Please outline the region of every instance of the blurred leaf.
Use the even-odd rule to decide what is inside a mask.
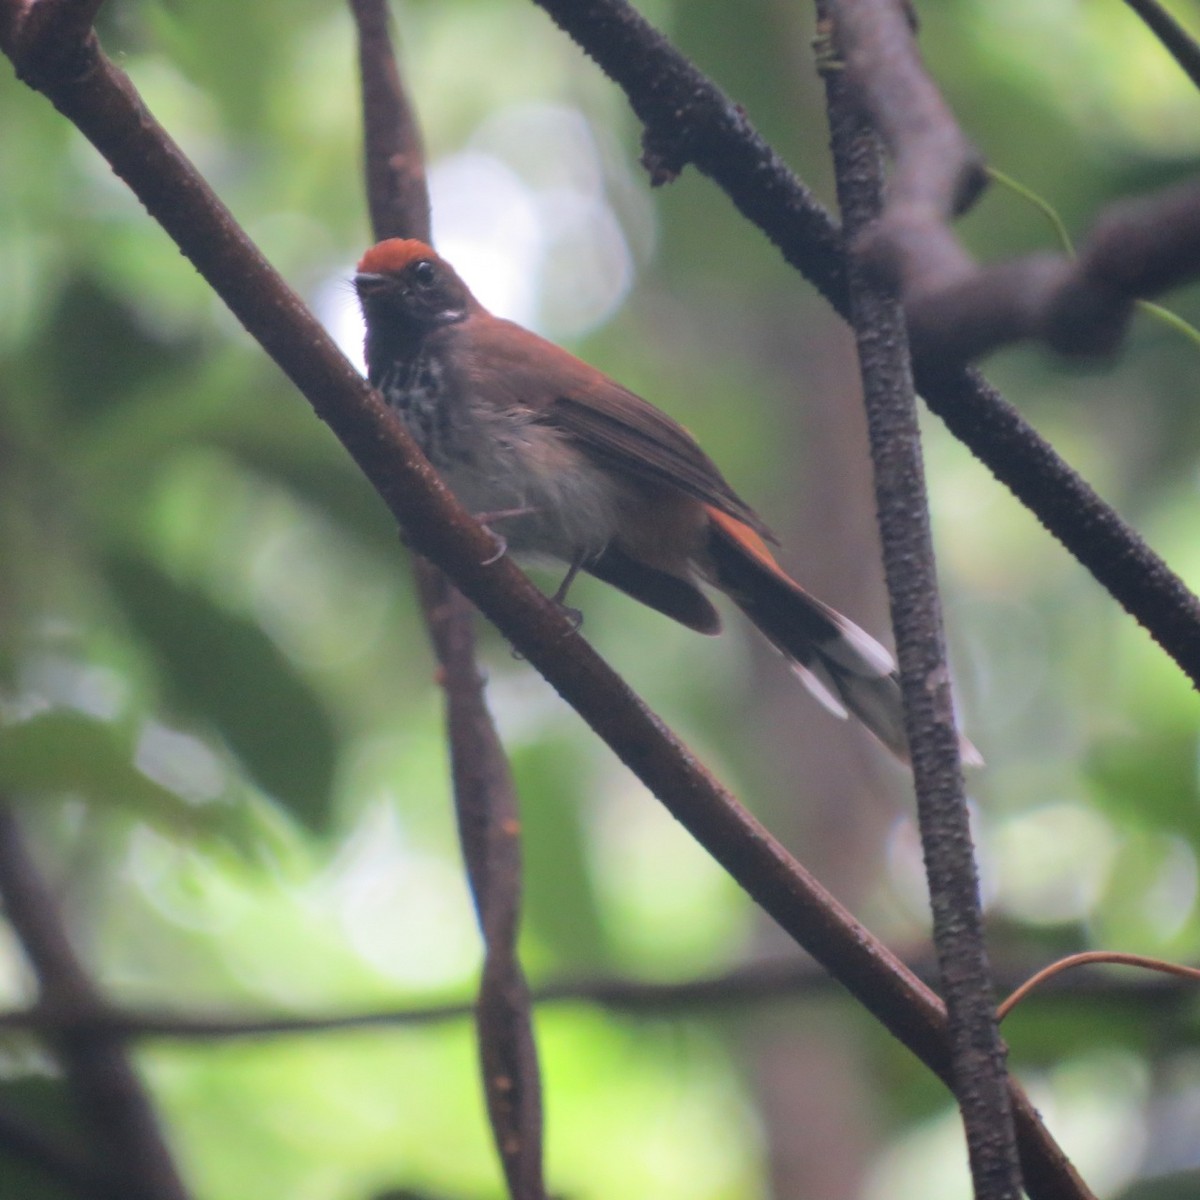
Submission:
[[[1200,1170],[1190,1170],[1137,1181],[1117,1196],[1115,1200],[1194,1200],[1200,1193]]]
[[[133,626],[156,660],[164,687],[175,710],[215,727],[258,785],[277,799],[297,820],[317,833],[328,829],[337,740],[331,717],[313,689],[259,626],[222,608],[196,587],[173,581],[153,561],[131,555],[113,555],[106,564],[107,576]]]
[[[1107,809],[1125,820],[1162,827],[1175,831],[1193,828],[1198,786],[1196,745],[1193,731],[1170,731],[1158,735],[1108,740],[1098,745],[1089,762],[1089,772],[1094,788],[1094,795]]]
[[[59,709],[37,714],[27,720],[0,729],[0,789],[14,793],[50,793],[79,792],[86,800],[128,808],[155,822],[193,827],[205,820],[207,806],[194,806],[138,770],[133,763],[133,747],[125,730],[76,710]]]
[[[523,852],[526,868],[524,909],[530,932],[547,943],[563,967],[594,968],[610,958],[581,822],[579,762],[570,747],[549,742],[520,748],[511,755],[522,811]]]
[[[61,1138],[65,1148],[75,1155],[82,1154],[85,1141],[75,1110],[61,1081],[33,1075],[0,1082],[0,1111],[50,1137]],[[14,1154],[3,1151],[0,1155],[0,1196],[23,1200],[78,1200],[79,1191],[59,1183],[49,1172]]]
[[[277,423],[267,436],[245,435],[237,439],[225,435],[213,439],[251,471],[279,485],[339,525],[370,549],[388,554],[399,564],[405,559],[396,522],[378,496],[349,461],[340,448],[331,443],[316,444],[307,436],[303,447],[296,438],[289,445],[280,437]]]
[[[174,375],[185,375],[199,364],[199,341],[193,337],[169,342],[151,335],[135,313],[114,292],[89,277],[77,278],[64,292],[41,334],[46,344],[36,349],[50,370],[55,396],[69,420],[82,415],[108,414],[141,389],[162,384]],[[81,348],[78,354],[58,354],[52,348],[70,344],[74,340]]]

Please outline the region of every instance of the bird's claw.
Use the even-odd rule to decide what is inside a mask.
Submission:
[[[492,538],[495,548],[493,553],[481,561],[481,566],[490,566],[500,560],[506,553],[508,549],[508,541],[489,526],[485,525],[485,528]]]
[[[478,513],[474,514],[474,518],[487,529],[494,539],[496,547],[495,554],[482,561],[481,566],[490,566],[504,556],[508,549],[508,541],[493,529],[492,525],[495,521],[529,515],[537,511],[529,506],[519,507]]]
[[[564,604],[560,602],[556,601],[557,606],[560,612],[571,626],[570,632],[573,634],[578,632],[583,625],[584,617],[582,610]]]

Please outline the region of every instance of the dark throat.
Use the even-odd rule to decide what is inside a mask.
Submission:
[[[408,357],[372,362],[369,356],[370,380],[404,423],[408,431],[434,465],[444,468],[461,459],[462,448],[453,434],[453,405],[446,366],[440,357],[424,342]]]

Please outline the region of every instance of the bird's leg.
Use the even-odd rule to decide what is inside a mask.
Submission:
[[[496,547],[495,552],[480,564],[487,567],[498,561],[507,552],[508,544],[506,539],[492,528],[492,523],[499,520],[528,515],[536,512],[534,508],[526,506],[473,514],[475,519],[486,528],[493,538]]]
[[[570,564],[565,577],[551,598],[573,626],[574,631],[578,631],[583,622],[583,614],[581,610],[565,605],[565,599],[572,583],[583,566],[584,557],[581,553]]]

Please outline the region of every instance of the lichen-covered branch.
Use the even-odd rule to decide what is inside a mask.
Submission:
[[[894,291],[855,263],[850,272],[851,311],[863,383],[885,571],[898,653],[942,995],[947,1007],[952,1077],[964,1123],[976,1200],[1017,1200],[1022,1186],[1003,1049],[994,1012],[994,991],[984,937],[982,911],[947,663],[919,431],[902,308]],[[825,75],[838,196],[846,228],[851,237],[877,218],[883,203],[883,158],[879,138],[852,100],[845,78],[836,70]]]

